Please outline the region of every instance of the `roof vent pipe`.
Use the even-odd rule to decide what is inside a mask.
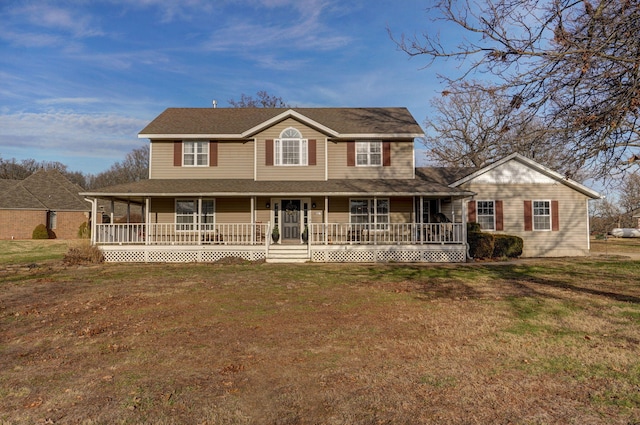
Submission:
[[[212,102],[213,108],[217,108],[217,100],[214,99]]]

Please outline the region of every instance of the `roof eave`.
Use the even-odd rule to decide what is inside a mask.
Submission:
[[[603,195],[571,179],[567,178],[543,165],[536,162],[517,153],[514,153],[467,176],[449,185],[451,187],[458,187],[458,186],[476,178],[481,175],[511,160],[516,160],[557,181],[562,183],[575,190],[593,199],[601,199]]]
[[[424,137],[424,133],[346,133],[344,134],[339,134],[338,138],[347,139],[374,139],[397,138],[415,138]]]
[[[106,193],[90,192],[85,192],[81,193],[82,196],[99,198],[110,198],[151,197],[209,197],[268,196],[274,197],[298,195],[307,197],[318,196],[392,196],[398,197],[407,196],[448,196],[463,197],[476,195],[470,191],[435,192],[425,191],[396,192],[390,191],[355,191],[333,192],[307,192],[301,193],[292,191],[272,192],[244,192],[163,192],[159,193],[131,192]]]
[[[137,137],[141,139],[145,138],[155,140],[164,140],[197,139],[241,139],[239,140],[248,139],[240,134],[148,134],[140,133]]]
[[[327,134],[334,137],[338,136],[338,132],[316,121],[311,119],[300,113],[292,109],[288,109],[280,114],[253,127],[241,133],[243,137],[250,137],[263,130],[272,126],[277,123],[289,118],[294,118]]]

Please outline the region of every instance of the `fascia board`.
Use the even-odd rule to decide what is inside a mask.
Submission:
[[[417,138],[424,137],[424,133],[391,133],[387,134],[381,133],[347,133],[343,134],[339,134],[339,137],[343,139],[372,139],[395,138]]]
[[[387,196],[391,197],[406,196],[448,196],[463,197],[476,195],[472,191],[440,192],[418,192],[414,191],[410,192],[363,192],[359,191],[329,192],[306,192],[302,193],[289,191],[279,192],[263,192],[178,192],[146,193],[142,192],[138,193],[129,192],[125,193],[101,193],[83,192],[81,196],[101,198],[115,198],[126,199],[132,197],[211,197],[215,196],[234,197],[240,196],[244,197],[251,196],[266,196],[273,197],[298,195],[307,197],[312,196],[356,196],[360,197],[367,196]]]
[[[553,179],[566,185],[571,188],[584,194],[594,199],[598,199],[603,198],[601,194],[571,179],[566,178],[560,174],[550,169],[543,165],[536,162],[517,153],[514,153],[467,176],[451,184],[450,187],[457,187],[476,178],[481,175],[509,161],[514,160],[518,161],[539,172]]]
[[[336,137],[340,134],[329,128],[291,109],[290,109],[282,113],[247,130],[240,135],[243,137],[249,137],[288,118],[294,118],[304,123],[330,135]]]
[[[247,139],[239,134],[138,134],[138,138],[143,139],[143,138],[155,140],[169,140],[192,139]]]

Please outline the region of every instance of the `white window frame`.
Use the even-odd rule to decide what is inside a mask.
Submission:
[[[185,167],[209,167],[209,141],[196,141],[190,140],[188,141],[183,141],[182,164]]]
[[[478,224],[480,224],[482,231],[495,231],[496,227],[496,221],[495,200],[476,200],[476,220]],[[479,217],[490,217],[490,219],[484,219],[487,221],[482,221]],[[492,227],[485,227],[485,223],[486,224],[490,222]],[[486,203],[486,206],[481,207],[481,203]],[[490,208],[491,213],[486,212]]]
[[[349,220],[351,225],[361,225],[366,226],[367,229],[386,230],[389,228],[390,211],[390,203],[389,198],[349,198]],[[360,213],[354,213],[352,203],[355,201],[366,201],[366,212]],[[380,212],[380,206],[386,204],[386,212]],[[367,218],[363,221],[353,220],[357,217]]]
[[[356,141],[356,166],[367,167],[381,167],[383,164],[383,145],[381,140],[368,140],[364,141]]]
[[[197,229],[197,225],[204,225],[202,230],[212,231],[215,224],[215,199],[211,198],[177,198],[175,201],[175,206],[174,213],[175,215],[176,231],[183,232],[193,231]],[[192,202],[194,207],[190,213],[179,214],[178,209],[178,202]],[[204,205],[210,203],[211,208],[206,211],[203,207]],[[186,219],[189,218],[190,220],[181,221],[180,218]]]
[[[551,231],[553,227],[552,222],[552,206],[551,200],[532,200],[532,227],[533,231]],[[539,226],[543,223],[542,220],[543,218],[545,226]],[[540,206],[535,204],[545,204]]]
[[[274,166],[308,166],[308,140],[303,138],[300,131],[292,127],[288,127],[280,133],[280,138],[274,140]],[[287,150],[292,148],[297,149],[297,155],[298,157],[296,162],[291,161],[287,156]]]

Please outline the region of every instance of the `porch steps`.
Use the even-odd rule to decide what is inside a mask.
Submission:
[[[269,246],[268,256],[267,254],[266,262],[271,263],[301,263],[309,261],[308,248],[306,244],[274,244]]]

